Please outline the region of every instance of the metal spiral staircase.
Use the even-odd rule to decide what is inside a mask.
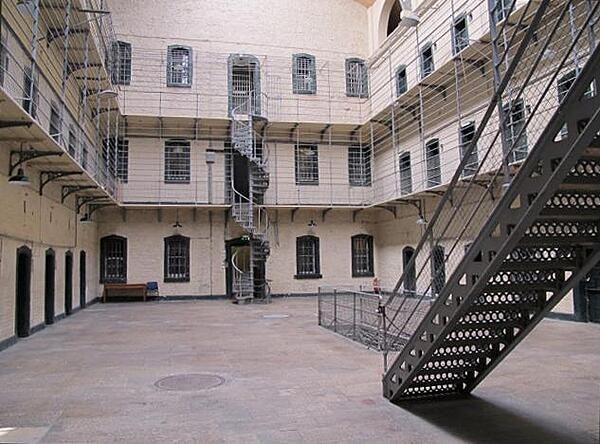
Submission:
[[[234,265],[233,291],[236,301],[240,302],[257,301],[270,302],[270,292],[263,272],[265,263],[270,253],[268,234],[269,223],[267,210],[262,206],[265,194],[269,186],[269,174],[267,170],[268,152],[264,138],[255,128],[258,126],[265,127],[267,122],[263,116],[255,114],[255,94],[250,90],[247,98],[233,108],[231,115],[232,119],[231,132],[232,148],[248,160],[248,171],[249,183],[247,196],[243,194],[235,188],[234,172],[231,173],[232,201],[232,217],[244,230],[249,235],[251,253],[249,266],[244,270]]]
[[[418,292],[401,292],[409,273],[404,272],[383,308],[387,350],[401,349],[383,376],[383,394],[393,402],[422,397],[436,397],[469,393],[525,338],[544,317],[600,260],[600,94],[600,53],[593,28],[600,17],[600,3],[575,0],[536,0],[524,6],[516,26],[495,22],[493,7],[490,37],[496,92],[447,190],[427,224],[426,230],[405,270],[416,269]],[[516,128],[507,123],[511,103],[524,98],[530,106],[524,122],[516,127],[517,134],[506,134]],[[526,160],[521,164],[510,163],[514,151],[525,134],[534,143]],[[474,150],[478,150],[480,163],[475,174],[477,181],[464,178],[464,171]],[[557,94],[557,84],[569,72],[573,73],[566,95]],[[451,276],[437,295],[434,281],[445,275]],[[436,245],[445,248],[442,263],[435,257]],[[420,305],[431,304],[431,309],[419,310]]]

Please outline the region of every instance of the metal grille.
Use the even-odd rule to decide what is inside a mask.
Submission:
[[[9,66],[9,59],[8,52],[6,48],[6,42],[4,39],[0,39],[0,86],[4,86],[5,73],[8,72]]]
[[[301,55],[295,55],[293,62],[293,92],[296,94],[316,94],[316,65],[314,56],[303,54]]]
[[[32,74],[31,68],[26,67],[24,70],[24,83],[23,100],[22,104],[25,111],[26,111],[32,116],[30,117],[36,118],[37,114],[37,110],[39,99],[39,93],[38,88],[39,80],[36,74],[35,78]]]
[[[113,51],[114,63],[111,75],[114,84],[129,85],[131,81],[131,44],[123,41],[118,41],[113,44]]]
[[[457,54],[467,47],[469,44],[469,36],[466,17],[462,16],[454,22],[453,29],[453,53]]]
[[[412,180],[411,163],[410,152],[400,153],[399,162],[399,172],[400,180],[401,194],[408,194],[412,193]]]
[[[352,146],[348,148],[348,160],[349,182],[351,186],[371,186],[371,152],[369,146]]]
[[[119,139],[117,147],[117,178],[126,184],[128,181],[128,166],[129,144],[128,140]]]
[[[192,49],[187,47],[179,46],[170,46],[168,49],[167,72],[167,86],[191,86],[192,82]]]
[[[318,151],[318,147],[315,145],[297,145],[295,150],[296,182],[297,185],[319,185]]]
[[[297,258],[297,277],[317,277],[320,273],[320,262],[319,239],[314,236],[305,236],[297,238],[297,250],[296,254]]]
[[[126,282],[126,239],[114,236],[101,239],[101,248],[102,282]]]
[[[77,140],[74,127],[70,126],[68,137],[68,151],[70,155],[74,157],[76,154],[77,144]]]
[[[165,274],[164,276],[165,282],[176,282],[189,281],[190,277],[189,270],[189,238],[177,235],[165,239]]]
[[[427,44],[421,51],[421,77],[424,78],[433,72],[435,69],[433,53],[433,48],[432,44]]]
[[[373,237],[368,235],[358,235],[353,237],[352,238],[352,273],[353,277],[370,277],[374,275],[373,252]]]
[[[427,179],[427,186],[430,187],[436,186],[441,184],[441,176],[440,153],[440,147],[438,139],[434,139],[426,143],[425,147],[426,155]]]
[[[459,146],[461,158],[464,156],[467,149],[474,138],[476,129],[475,122],[470,122],[460,127],[459,132]],[[477,148],[475,146],[469,157],[469,160],[462,173],[462,177],[474,175],[476,173],[479,161],[478,158]]]
[[[406,67],[402,66],[397,69],[396,74],[396,95],[399,96],[405,93],[408,89],[407,76],[406,71]]]
[[[347,96],[364,98],[368,97],[368,79],[367,68],[364,60],[356,59],[348,59],[346,62],[346,88]]]
[[[232,72],[232,108],[241,114],[250,114],[254,109],[251,97],[254,86],[254,64],[249,64],[245,66],[234,66]]]
[[[181,140],[165,141],[165,168],[164,179],[166,183],[190,183],[190,142]]]
[[[526,119],[525,105],[522,99],[509,102],[503,106],[504,120],[504,128],[507,145],[513,147],[510,156],[510,161],[514,162],[522,160],[527,157],[528,147],[527,135],[525,127]]]

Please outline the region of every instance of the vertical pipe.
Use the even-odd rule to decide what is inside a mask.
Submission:
[[[390,50],[388,53],[390,84],[391,113],[392,139],[393,162],[394,176],[394,184],[395,196],[399,195],[398,181],[399,175],[398,167],[399,151],[396,136],[395,102],[395,77],[392,64],[392,55]]]
[[[356,294],[357,293],[353,292],[353,323],[352,321],[353,329],[353,338],[356,339]]]
[[[317,300],[318,304],[318,325],[322,327],[322,287],[319,286],[318,289],[318,296]]]
[[[333,292],[333,317],[334,331],[337,332],[337,289],[334,289]]]

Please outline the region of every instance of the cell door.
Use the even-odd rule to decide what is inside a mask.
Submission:
[[[245,114],[261,115],[261,99],[260,63],[255,56],[235,54],[230,56],[228,63],[229,99],[229,114]]]
[[[27,337],[30,333],[31,288],[31,251],[28,247],[24,246],[17,250],[16,265],[16,284],[15,317],[15,332],[18,337]]]
[[[67,252],[65,255],[65,275],[64,298],[65,298],[64,302],[65,314],[69,316],[72,312],[73,285],[73,256],[71,252]]]
[[[86,255],[85,251],[81,251],[80,254],[79,278],[80,303],[80,308],[84,308],[86,305],[86,292],[87,288],[86,283],[87,266],[86,261]]]
[[[45,256],[45,283],[44,287],[45,291],[44,298],[44,311],[45,323],[49,325],[54,323],[55,307],[55,271],[56,265],[55,254],[53,250],[47,250]]]

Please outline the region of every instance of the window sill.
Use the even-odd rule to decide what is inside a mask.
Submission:
[[[191,279],[187,278],[167,278],[165,277],[163,281],[165,283],[189,283]]]
[[[167,87],[180,88],[190,88],[193,86],[190,84],[167,84]]]
[[[168,185],[173,184],[190,184],[190,180],[165,180],[164,183]]]
[[[352,278],[371,278],[375,277],[375,274],[373,273],[361,274],[357,274],[353,273],[352,276]]]
[[[308,274],[306,275],[296,275],[295,274],[294,279],[302,280],[313,279],[321,279],[323,275],[319,274]]]
[[[299,186],[319,186],[319,182],[307,182],[303,183],[297,182],[296,185]]]

